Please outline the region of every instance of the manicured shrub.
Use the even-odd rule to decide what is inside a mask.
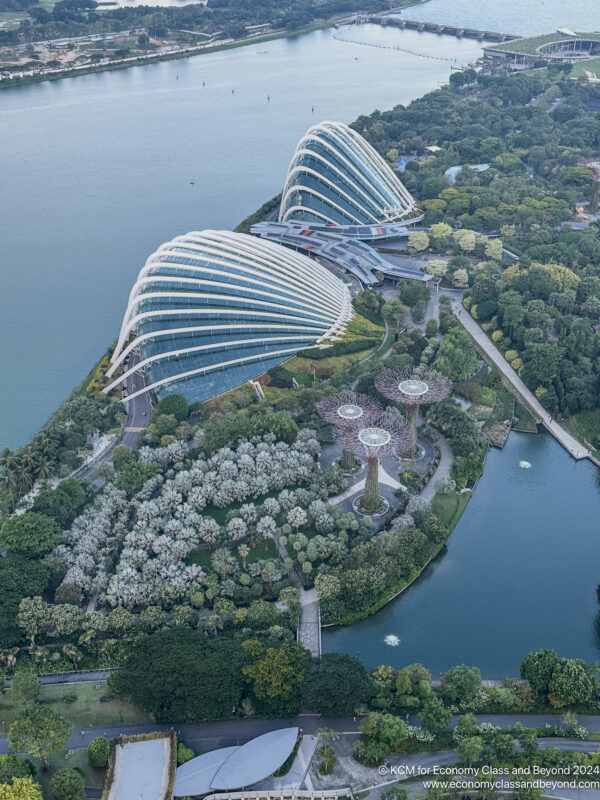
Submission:
[[[85,800],[85,782],[83,776],[78,770],[65,768],[57,771],[52,777],[50,784],[50,790],[54,800]]]
[[[184,743],[180,741],[177,745],[177,765],[179,766],[185,763],[195,757],[195,753],[192,749],[187,747]]]
[[[110,743],[108,739],[103,737],[97,737],[91,741],[88,747],[88,758],[91,765],[95,767],[105,767],[108,762],[110,751]]]

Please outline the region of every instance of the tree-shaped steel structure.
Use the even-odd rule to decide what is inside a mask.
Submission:
[[[367,463],[367,473],[364,493],[360,499],[360,508],[366,512],[375,513],[380,510],[383,503],[379,493],[378,469],[380,458],[386,455],[398,456],[414,447],[416,441],[413,428],[402,415],[394,411],[386,411],[365,420],[364,425],[354,428],[336,427],[336,438],[341,443],[343,448],[365,458]]]
[[[351,431],[369,425],[371,420],[382,413],[382,408],[377,400],[368,395],[349,391],[343,391],[327,396],[317,404],[317,411],[322,418],[337,428],[347,428]],[[343,448],[341,463],[342,469],[347,472],[352,471],[355,467],[354,451]]]
[[[441,401],[452,392],[453,384],[448,377],[424,365],[413,367],[404,367],[385,370],[375,378],[375,385],[379,392],[388,398],[400,403],[404,404],[408,421],[416,435],[415,419],[417,408],[422,405]]]

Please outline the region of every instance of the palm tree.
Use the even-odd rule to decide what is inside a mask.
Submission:
[[[248,556],[250,551],[249,547],[245,544],[241,544],[237,549],[240,556],[242,560],[242,567],[244,571],[246,568],[246,560]]]
[[[0,661],[10,668],[16,666],[16,657],[21,648],[15,647],[5,651],[0,652]]]
[[[50,651],[48,647],[38,645],[33,652],[33,655],[35,662],[43,666],[49,659],[50,657]]]
[[[37,455],[37,461],[35,471],[36,478],[43,481],[47,480],[52,476],[54,471],[51,465],[51,461],[39,452]]]
[[[81,646],[89,646],[96,637],[97,633],[94,629],[90,629],[81,634],[78,640],[78,644]]]
[[[72,661],[76,670],[77,665],[83,656],[82,652],[78,648],[71,644],[65,644],[62,648],[63,654]]]

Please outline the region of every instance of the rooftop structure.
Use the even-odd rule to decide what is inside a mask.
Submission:
[[[143,736],[121,737],[115,740],[116,744],[114,761],[111,767],[111,779],[106,783],[110,785],[107,800],[163,800],[167,794],[169,785],[174,769],[173,755],[174,737],[170,732],[162,734],[156,734],[156,738],[147,738]]]
[[[354,276],[364,285],[369,286],[378,282],[373,272],[380,271],[392,279],[406,278],[424,281],[429,280],[433,277],[424,271],[425,263],[407,259],[405,264],[392,263],[366,242],[381,239],[407,239],[410,231],[403,225],[395,223],[386,225],[360,226],[334,226],[316,223],[307,223],[296,220],[289,220],[285,222],[264,221],[253,225],[251,229],[252,233],[270,241],[301,251],[313,256],[321,256],[333,262]]]
[[[105,389],[106,393],[140,369],[144,370],[146,387],[129,394],[129,400],[149,389],[158,397],[175,392],[183,393],[190,402],[208,399],[244,383],[294,355],[299,349],[339,338],[353,314],[350,293],[344,283],[323,266],[305,256],[252,236],[224,231],[207,231],[185,234],[161,246],[147,261],[132,288],[108,376],[119,376]],[[139,363],[131,364],[126,359],[133,352],[139,355]],[[124,362],[128,365],[121,374],[117,372]]]
[[[415,207],[415,201],[390,167],[371,145],[355,131],[343,123],[324,121],[310,128],[297,145],[288,170],[283,191],[279,217],[279,221],[284,222],[292,219],[341,225],[369,225],[397,220],[409,214]]]
[[[484,47],[484,55],[488,58],[496,59],[500,58],[526,62],[544,59],[550,61],[568,62],[585,60],[600,54],[600,33],[574,32],[567,29],[561,29],[553,33],[532,37],[528,37]]]
[[[224,748],[205,753],[185,763],[177,769],[173,793],[174,797],[196,796],[205,795],[212,791],[230,791],[250,787],[272,775],[289,757],[293,751],[299,735],[299,728],[294,727],[269,732],[255,738],[243,745]]]

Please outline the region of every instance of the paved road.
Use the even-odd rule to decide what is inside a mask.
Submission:
[[[72,683],[91,682],[106,680],[110,675],[112,670],[109,669],[105,670],[96,670],[88,672],[66,673],[60,673],[37,675],[41,684],[45,685],[68,684]],[[6,688],[10,688],[10,679],[6,678]]]
[[[524,400],[526,405],[532,409],[544,426],[563,446],[577,460],[593,457],[591,452],[557,422],[552,418],[495,346],[471,316],[462,307],[459,301],[453,298],[452,303],[453,310],[464,328],[469,332],[489,361],[497,367],[519,397]]]
[[[98,736],[111,737],[156,731],[174,729],[180,733],[186,743],[199,754],[220,747],[242,744],[251,739],[266,732],[287,727],[301,727],[305,733],[315,733],[317,729],[324,727],[333,729],[344,735],[357,735],[360,718],[346,717],[330,718],[312,714],[301,714],[293,718],[282,718],[273,720],[243,719],[224,720],[195,724],[169,724],[147,723],[89,728],[75,731],[68,742],[69,748],[78,748],[87,747],[92,739]],[[521,722],[528,727],[543,727],[547,724],[553,725],[560,724],[560,715],[538,714],[540,715],[477,715],[478,722],[491,722],[498,727],[512,727],[517,722]],[[579,724],[594,732],[600,732],[600,716],[582,715],[578,717]],[[8,752],[7,736],[3,734],[0,738],[0,753]],[[408,721],[412,724],[419,724],[419,717],[410,717]],[[577,745],[579,740],[566,740],[569,745]],[[600,742],[594,742],[594,751],[600,748]],[[452,727],[457,723],[456,716],[451,723]]]
[[[103,451],[89,464],[76,473],[77,477],[83,479],[87,478],[94,480],[96,470],[101,463],[111,461],[114,448],[119,444],[123,444],[132,449],[137,447],[137,439],[139,431],[147,427],[149,423],[151,409],[149,397],[146,393],[126,402],[127,415],[124,423],[122,436]],[[144,375],[140,372],[131,374],[126,382],[127,393],[130,394],[144,386]],[[135,365],[140,357],[132,353],[130,357],[130,367]],[[104,482],[100,479],[93,481],[99,485]]]

